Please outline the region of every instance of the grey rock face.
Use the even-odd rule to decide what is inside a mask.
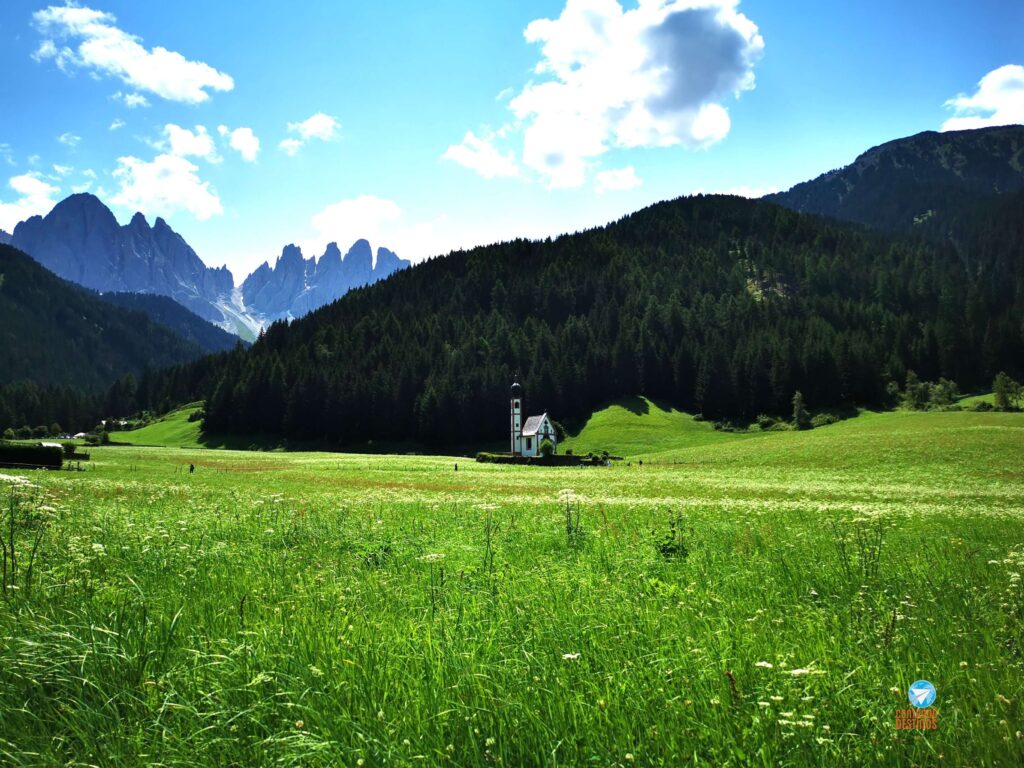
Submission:
[[[341,297],[351,289],[370,284],[410,265],[410,261],[402,259],[386,248],[378,249],[376,266],[373,261],[373,251],[368,241],[360,239],[356,242],[343,257],[336,243],[330,243],[319,260],[304,257],[296,245],[287,245],[272,269],[266,261],[244,281],[241,287],[242,295],[247,310],[260,314],[269,320],[300,317]]]
[[[233,275],[225,268],[213,269],[206,266],[187,242],[159,217],[151,228],[142,213],[136,213],[128,225],[121,227],[109,209],[92,194],[75,194],[57,204],[46,217],[34,216],[16,226],[11,243],[60,276],[86,287],[103,292],[152,293],[171,297],[205,319],[221,323],[225,317],[215,304],[220,300],[229,300],[233,287]]]

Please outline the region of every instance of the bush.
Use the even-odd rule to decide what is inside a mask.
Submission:
[[[816,428],[831,425],[839,422],[840,420],[837,416],[831,413],[821,413],[814,416],[811,420],[811,427]]]
[[[36,467],[60,469],[63,463],[64,453],[62,449],[57,447],[48,447],[32,445],[0,444],[0,466],[21,467]]]
[[[957,385],[953,382],[944,378],[940,378],[938,382],[930,386],[929,399],[929,403],[932,407],[941,408],[945,408],[951,406],[959,399],[960,395]]]
[[[993,390],[996,410],[1012,410],[1020,407],[1024,391],[1021,384],[1017,382],[1004,372],[999,372],[996,376],[993,383]]]
[[[26,425],[25,425],[16,429],[16,435],[17,439],[28,439],[32,437],[32,428]]]
[[[994,408],[992,404],[986,401],[979,401],[974,404],[971,408],[972,411],[979,412],[988,412],[994,410]]]
[[[555,454],[555,445],[548,439],[544,439],[539,446],[539,454],[547,459]]]
[[[757,416],[756,422],[759,428],[764,431],[767,431],[774,427],[777,421],[774,417],[763,414]]]
[[[7,428],[3,433],[3,439],[10,441],[16,439],[16,435],[15,431],[11,428]]]
[[[205,417],[205,410],[196,410],[189,414],[188,421],[191,422],[202,421]]]
[[[903,398],[903,406],[912,410],[923,410],[927,408],[931,397],[931,385],[926,382],[922,382],[914,371],[908,370],[906,377],[906,381]]]

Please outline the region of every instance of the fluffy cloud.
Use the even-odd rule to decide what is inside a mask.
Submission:
[[[221,136],[228,139],[229,146],[239,152],[245,162],[254,162],[260,149],[260,141],[251,128],[243,127],[231,130],[226,125],[219,125],[218,132]]]
[[[318,139],[322,141],[329,141],[335,138],[340,128],[340,124],[335,117],[319,112],[300,122],[290,122],[287,127],[289,132],[295,134],[298,138],[290,137],[283,140],[277,145],[290,156],[294,156],[310,139]]]
[[[33,172],[9,178],[8,186],[18,194],[13,202],[0,202],[0,228],[10,233],[18,223],[34,215],[46,215],[56,203],[56,195],[60,192],[59,188],[44,181],[40,174]]]
[[[71,173],[75,169],[73,167],[59,164],[53,164],[52,166],[53,170],[56,175],[61,177],[66,176]]]
[[[205,126],[197,125],[194,132],[174,124],[166,124],[164,130],[165,141],[161,143],[161,147],[167,147],[171,155],[181,157],[196,156],[212,162],[219,162],[221,158],[217,153],[213,137],[209,134]]]
[[[235,86],[232,77],[202,62],[188,60],[179,53],[158,46],[150,50],[145,48],[138,37],[127,33],[115,26],[116,18],[111,14],[84,7],[68,5],[48,7],[33,14],[36,26],[45,37],[33,56],[38,60],[53,60],[64,72],[74,68],[83,68],[97,75],[105,74],[117,77],[130,87],[155,94],[167,100],[193,104],[209,100],[209,91],[230,91]]]
[[[279,143],[278,147],[289,156],[294,157],[303,146],[303,142],[297,139],[291,138],[286,138]]]
[[[723,103],[754,87],[753,68],[765,44],[755,24],[736,10],[737,0],[642,0],[628,11],[616,0],[568,0],[558,19],[538,19],[526,26],[525,39],[541,46],[541,58],[534,70],[539,79],[526,85],[508,104],[523,132],[522,162],[541,176],[550,187],[578,187],[585,183],[594,159],[614,148],[683,146],[693,148],[707,147],[723,139],[730,130],[730,118]]]
[[[513,152],[502,153],[494,145],[494,133],[484,137],[477,137],[473,131],[467,131],[461,144],[450,146],[442,156],[476,172],[481,176],[488,179],[496,177],[514,177],[519,175],[519,168]]]
[[[144,95],[133,92],[126,93],[119,91],[113,95],[113,99],[121,102],[130,109],[141,107],[149,107],[150,103]]]
[[[343,250],[357,239],[364,238],[383,245],[380,239],[390,226],[398,222],[402,215],[401,209],[395,202],[370,195],[364,195],[357,198],[344,200],[328,205],[312,217],[312,225],[323,242],[336,241]]]
[[[198,176],[198,167],[184,156],[173,154],[160,154],[148,163],[134,157],[120,157],[113,175],[120,185],[119,191],[111,198],[111,202],[131,210],[149,214],[167,216],[179,211],[188,212],[200,221],[223,213],[221,202],[216,192],[211,189],[209,182],[203,181]]]
[[[608,191],[624,191],[636,188],[642,184],[642,180],[637,175],[632,165],[623,168],[597,173],[595,189],[598,194]]]
[[[1024,124],[1024,65],[1005,65],[988,73],[979,81],[977,90],[973,96],[962,94],[947,101],[945,106],[954,111],[955,116],[946,120],[942,126],[942,131],[972,129],[990,126]]]
[[[125,126],[126,124],[122,119],[116,119],[112,121],[109,127],[109,131],[114,131],[119,129]]]
[[[70,147],[75,147],[81,142],[81,137],[69,132],[66,132],[57,137],[58,142]]]

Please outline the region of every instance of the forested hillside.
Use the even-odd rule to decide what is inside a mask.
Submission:
[[[930,131],[888,142],[865,152],[849,165],[765,198],[798,211],[849,220],[889,230],[906,231],[926,227],[933,232],[941,232],[962,209],[998,195],[1024,191],[1024,126],[1012,125],[941,133]]]
[[[212,352],[228,350],[241,343],[239,337],[225,331],[200,317],[168,296],[153,294],[118,292],[100,294],[102,301],[127,309],[143,312],[156,322],[172,330],[181,337],[195,344],[207,352]]]
[[[90,291],[64,281],[15,248],[0,244],[0,427],[57,422],[66,425],[95,417],[98,404],[105,401],[107,387],[125,375],[140,376],[148,366],[159,368],[201,357],[204,350],[150,319],[146,314],[108,304]],[[135,404],[134,390],[126,403]]]
[[[548,410],[557,420],[579,419],[616,397],[640,392],[716,418],[787,412],[794,390],[801,390],[811,405],[882,403],[888,381],[901,381],[909,368],[928,380],[945,375],[966,389],[988,384],[1000,368],[1020,377],[1024,363],[1024,201],[1017,195],[964,214],[957,245],[893,237],[800,214],[772,204],[729,197],[685,198],[652,206],[607,227],[543,242],[516,241],[457,253],[416,266],[380,284],[362,289],[292,325],[276,324],[247,352],[227,353],[215,363],[173,371],[149,390],[184,401],[200,394],[208,398],[206,427],[217,432],[261,433],[345,443],[413,438],[436,446],[502,438],[507,428],[506,396],[509,379],[517,372],[526,389],[528,411]]]

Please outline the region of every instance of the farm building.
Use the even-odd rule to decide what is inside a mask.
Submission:
[[[514,382],[510,388],[511,426],[511,453],[518,456],[529,457],[541,455],[541,447],[545,440],[550,441],[554,452],[557,452],[557,436],[552,422],[547,413],[528,417],[524,424],[522,420],[523,406],[523,388],[518,382]]]

